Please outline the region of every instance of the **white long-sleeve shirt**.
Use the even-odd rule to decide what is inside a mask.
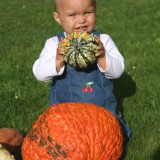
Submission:
[[[62,75],[64,70],[65,66],[62,67],[58,73],[56,70],[56,55],[57,49],[59,42],[58,38],[56,36],[47,40],[43,49],[39,57],[35,62],[33,66],[33,72],[38,81],[44,81],[44,82],[52,79],[56,76]],[[106,69],[104,70],[97,64],[100,71],[104,73],[105,77],[109,79],[114,79],[119,78],[122,74],[124,70],[124,59],[123,57],[117,48],[115,44],[109,35],[105,34],[101,34],[100,37],[101,42],[102,42],[105,49],[106,59]]]

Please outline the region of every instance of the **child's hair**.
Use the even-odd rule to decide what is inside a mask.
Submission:
[[[57,1],[59,0],[54,0],[54,11],[57,11]],[[96,0],[92,0],[92,2],[96,10]]]

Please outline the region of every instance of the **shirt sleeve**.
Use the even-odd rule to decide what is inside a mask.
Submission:
[[[53,79],[53,77],[57,76],[62,74],[64,70],[64,68],[63,66],[57,74],[56,67],[56,62],[55,64],[56,58],[56,53],[59,41],[58,43],[58,41],[57,37],[54,37],[47,40],[43,49],[39,57],[35,62],[33,66],[33,72],[37,80],[42,81],[48,81],[52,79]]]
[[[104,70],[98,65],[99,68],[101,72],[103,72],[106,78],[111,79],[115,79],[120,77],[124,71],[124,59],[120,52],[119,51],[117,47],[109,35],[105,34],[101,34],[100,38],[103,44],[105,49],[106,59],[106,69]]]

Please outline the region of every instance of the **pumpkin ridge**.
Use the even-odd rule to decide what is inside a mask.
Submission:
[[[89,52],[93,54],[94,56],[96,52],[94,51],[90,51],[90,50],[86,48],[82,48]],[[84,55],[84,54],[83,53],[83,55]]]
[[[80,121],[79,125],[81,125],[82,132],[81,136],[83,140],[83,144],[85,144],[85,146],[84,150],[81,146],[81,150],[84,151],[85,148],[86,153],[85,156],[84,154],[85,159],[90,159],[89,153],[91,152],[90,143],[90,137],[88,137],[88,132],[87,134],[88,130],[88,125],[87,121],[84,121],[83,119],[83,122],[81,117],[84,116],[84,112],[88,113],[87,112],[87,110],[83,104],[82,103],[82,107],[81,114],[77,114],[79,115],[79,120],[77,121],[81,120]],[[90,119],[90,115],[86,114],[87,116],[86,120],[87,119]]]
[[[78,122],[80,127],[82,131],[81,136],[83,146],[84,144],[85,146],[84,148],[81,144],[81,150],[83,153],[86,152],[86,154],[83,154],[84,159],[88,159],[89,157],[88,158],[90,150],[88,139],[87,136],[87,131],[86,133],[88,126],[87,122],[86,124],[85,122],[81,117],[85,116],[84,115],[84,111],[86,111],[84,106],[83,105],[82,103],[82,109],[80,114],[78,114],[79,117]],[[85,136],[86,134],[86,138]]]
[[[111,137],[112,139],[112,144],[110,144],[110,148],[112,145],[112,149],[114,144],[115,145],[116,142],[119,143],[120,142],[119,146],[120,145],[124,145],[122,143],[122,141],[120,141],[121,135],[121,128],[119,125],[119,130],[117,130],[119,123],[116,122],[118,121],[116,117],[113,116],[113,113],[107,115],[111,122],[110,123],[114,124],[114,127],[112,127]],[[122,153],[118,153],[118,151],[117,147],[113,147],[116,149],[114,150],[111,150],[113,151],[109,154],[111,155],[115,155],[111,153],[113,152],[114,151],[114,154],[116,152],[117,153],[116,158],[117,156],[117,160],[118,158],[121,154]],[[117,141],[116,141],[115,140],[115,136],[117,138]],[[110,127],[111,129],[111,124]],[[117,136],[114,135],[116,134]],[[123,137],[122,138],[123,140]]]
[[[99,149],[98,147],[95,153],[96,156],[97,154],[97,159],[101,159],[99,158],[102,157],[103,149],[104,151],[104,146],[99,144],[103,144],[103,141],[105,137],[106,137],[108,136],[103,134],[107,131],[105,130],[107,129],[103,128],[103,125],[108,125],[103,123],[102,124],[100,123],[101,121],[104,122],[106,120],[105,117],[102,116],[104,116],[102,111],[101,108],[97,108],[99,109],[98,115],[96,116],[98,116],[97,123],[97,128],[99,129],[97,129],[94,127],[97,132],[96,131],[96,136],[98,133],[99,137],[97,137],[95,138],[101,140],[97,142],[100,142],[98,143],[99,145]],[[99,135],[98,132],[98,130],[101,134]],[[99,125],[100,124],[102,125]],[[97,151],[98,150],[100,151]]]
[[[78,126],[78,129],[81,129],[82,130],[81,134],[79,134],[79,138],[81,138],[82,139],[82,145],[84,143],[84,139],[82,139],[83,135],[85,135],[86,134],[85,129],[84,130],[85,127],[82,120],[82,122],[80,116],[78,116],[76,117],[76,122]],[[79,112],[79,115],[83,116],[83,112]],[[83,154],[83,157],[85,157],[84,159],[87,159],[86,155]],[[83,151],[83,148],[82,147],[80,147],[82,152]],[[78,143],[81,146],[81,144],[78,142]],[[77,119],[78,119],[78,122]],[[83,108],[82,109],[83,110]],[[83,107],[83,106],[82,106]],[[74,134],[74,133],[73,134]],[[82,153],[83,153],[83,152]]]
[[[102,124],[98,122],[103,122],[104,118],[102,116],[101,112],[99,111],[101,111],[99,107],[97,110],[97,113],[95,110],[95,114],[97,115],[95,115],[97,118],[97,122],[96,124],[93,120],[94,124],[95,136],[96,134],[95,139],[96,139],[97,143],[95,144],[97,147],[97,149],[95,151],[95,155],[93,155],[97,157],[98,160],[102,155],[102,152],[104,148],[102,148],[104,147],[99,145],[102,143],[102,142],[104,138],[104,134],[103,133],[105,132],[101,131],[102,126],[101,128]],[[99,131],[100,132],[102,133],[102,134],[98,136],[99,135],[97,135]],[[100,140],[98,141],[97,141],[98,138]]]
[[[79,56],[77,56],[77,61],[76,62],[81,69],[81,66],[84,66],[81,64],[85,64],[89,61],[85,61],[88,59],[82,54],[81,53],[83,52],[79,51]],[[81,58],[82,57],[84,58]],[[83,61],[83,62],[82,63],[82,61]],[[89,64],[89,63],[88,62],[88,64]]]
[[[88,140],[89,141],[87,137],[85,139],[85,135],[87,135],[87,131],[86,133],[88,127],[88,123],[85,122],[81,117],[85,116],[84,115],[84,112],[86,112],[86,109],[84,105],[82,103],[81,107],[82,109],[80,113],[80,115],[79,113],[77,117],[79,117],[78,120],[79,125],[82,131],[81,137],[83,141],[82,145],[83,144],[85,144],[85,148],[81,147],[81,151],[84,151],[84,148],[86,152],[86,154],[84,154],[84,158],[86,159],[90,158],[88,157],[89,155],[90,149],[89,144]],[[80,124],[79,122],[80,120]],[[88,119],[88,116],[87,117]]]
[[[82,154],[84,155],[83,156],[84,159],[88,159],[88,157],[87,157],[89,153],[90,149],[90,147],[89,147],[87,138],[85,138],[86,132],[86,128],[88,128],[88,124],[85,123],[85,122],[81,117],[85,116],[84,115],[84,113],[86,110],[83,104],[81,106],[82,109],[78,114],[76,118],[76,120],[78,116],[79,118],[80,119],[76,122],[78,122],[78,126],[80,127],[81,131],[80,137],[82,140],[81,144],[80,145],[80,146],[82,153],[84,153],[85,150],[86,152],[86,154]],[[85,144],[85,149],[84,147]]]
[[[62,115],[66,123],[67,126],[68,126],[69,130],[72,133],[72,137],[74,137],[73,139],[77,140],[78,137],[76,137],[74,136],[74,132],[69,129],[72,128],[73,126],[70,125],[70,122],[71,120],[70,119],[66,118],[66,114],[65,114],[62,112]],[[73,114],[74,112],[72,113],[70,110],[72,110],[72,109],[75,110],[71,107],[70,109],[68,109],[68,113],[71,113],[71,117],[75,115]],[[77,152],[77,149],[75,148],[75,149],[73,149],[74,150],[74,152]],[[81,135],[79,136],[79,138],[81,138]],[[77,141],[77,144],[79,144],[79,142]],[[83,157],[85,157],[85,155],[83,154]],[[81,124],[81,123],[78,123],[78,124]],[[82,152],[82,153],[84,153]],[[77,117],[76,118],[77,118]],[[73,120],[72,120],[73,121]],[[77,122],[76,123],[77,123]],[[82,128],[83,128],[83,127]],[[70,145],[70,144],[69,144]],[[72,146],[73,147],[73,146]],[[81,149],[82,150],[82,149]],[[78,151],[79,152],[79,151]]]
[[[71,54],[69,54],[66,60],[67,64],[68,63],[71,56]]]
[[[79,65],[78,64],[78,58],[77,54],[79,54],[75,52],[75,67],[76,69]]]
[[[95,46],[91,44],[92,45],[88,45],[88,47],[84,46],[82,46],[82,49],[84,49],[88,51],[89,53],[92,47],[92,51],[94,54],[98,51],[94,51],[97,50],[97,46]],[[88,48],[89,47],[91,48]],[[93,51],[93,49],[94,49],[94,50]]]
[[[53,158],[58,157],[64,158],[67,157],[67,152],[68,152],[67,148],[63,145],[60,144],[62,143],[57,142],[53,139],[51,137],[47,137],[48,141],[53,145],[51,146],[48,145],[47,149],[48,151],[48,153],[52,154],[52,156]],[[57,119],[63,118],[62,115],[63,114],[59,111],[62,111],[58,108],[51,108],[53,113],[56,111],[56,112],[59,116],[59,118]]]
[[[91,134],[93,135],[89,135],[88,139],[90,140],[89,145],[90,143],[90,152],[92,153],[90,157],[90,159],[94,159],[95,155],[95,146],[94,148],[95,143],[94,143],[96,135],[95,134],[95,130],[93,126],[95,126],[95,122],[94,124],[95,121],[94,120],[89,123],[91,123],[90,127],[91,125],[91,128],[88,128],[92,130]],[[95,108],[93,108],[93,112],[91,114],[90,108],[87,108],[86,110],[87,116],[88,114],[89,120],[91,118],[93,113],[94,113]],[[96,115],[95,115],[96,117],[98,116]],[[98,115],[98,112],[97,113]]]

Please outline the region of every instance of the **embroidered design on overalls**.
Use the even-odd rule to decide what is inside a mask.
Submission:
[[[94,83],[92,82],[87,82],[85,87],[82,88],[82,90],[84,93],[87,92],[92,92],[93,90],[94,89],[90,86]]]

